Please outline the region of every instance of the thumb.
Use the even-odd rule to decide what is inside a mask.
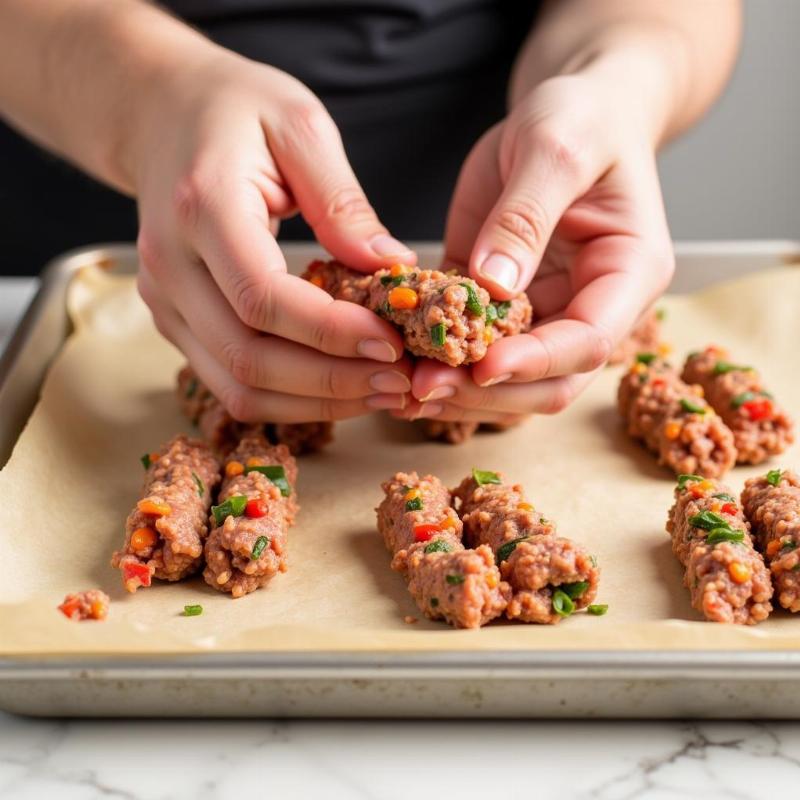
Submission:
[[[417,262],[414,252],[390,235],[368,201],[347,159],[340,134],[333,120],[318,100],[306,103],[286,118],[285,122],[275,128],[269,143],[279,168],[287,181],[303,216],[314,232],[319,242],[336,258],[351,267],[364,270],[373,270],[399,262],[411,264]]]
[[[535,274],[551,236],[564,213],[575,200],[587,191],[590,185],[571,150],[555,137],[534,129],[523,138],[519,136],[513,145],[503,191],[480,230],[471,253],[469,265],[471,276],[497,299],[506,300],[525,290]]]

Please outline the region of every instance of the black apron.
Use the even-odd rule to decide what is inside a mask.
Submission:
[[[508,74],[521,44],[533,24],[538,4],[519,0],[170,0],[163,4],[223,46],[286,71],[304,82],[325,104],[340,128],[350,161],[369,198],[387,227],[401,239],[438,239],[442,234],[447,206],[459,168],[473,143],[504,114]],[[47,259],[70,248],[96,242],[135,239],[137,227],[135,202],[95,182],[0,124],[0,274],[36,274]],[[282,224],[281,239],[304,239],[311,235],[299,217]]]

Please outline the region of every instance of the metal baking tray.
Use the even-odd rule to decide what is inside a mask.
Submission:
[[[800,652],[708,651],[680,652],[456,652],[392,655],[381,653],[260,653],[118,658],[78,656],[41,661],[0,656],[0,708],[16,713],[50,716],[157,716],[418,717],[599,718],[705,717],[796,718],[800,712]],[[136,271],[136,249],[130,244],[111,244],[71,252],[47,265],[40,288],[0,362],[0,464],[5,464],[36,402],[48,366],[71,332],[65,296],[72,274],[86,265],[99,265],[124,274]],[[687,291],[727,278],[782,264],[800,264],[800,242],[688,242],[677,246],[678,268],[672,290]],[[296,271],[319,252],[305,245],[285,246],[290,269]],[[439,248],[427,243],[417,247],[424,261],[435,260]]]

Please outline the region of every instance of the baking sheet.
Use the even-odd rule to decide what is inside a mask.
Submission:
[[[800,646],[800,620],[780,611],[755,630],[703,623],[691,608],[663,526],[675,480],[623,434],[613,405],[620,371],[607,370],[572,408],[555,418],[535,418],[518,430],[477,438],[459,449],[420,441],[408,427],[379,415],[339,424],[336,443],[323,454],[302,459],[298,492],[303,509],[290,540],[290,570],[261,591],[236,601],[209,588],[199,578],[126,595],[107,558],[121,540],[125,516],[136,499],[142,477],[139,456],[178,430],[188,430],[173,398],[174,374],[183,358],[158,336],[131,280],[88,267],[74,280],[68,303],[77,328],[49,373],[40,402],[0,478],[0,562],[5,566],[0,595],[0,654],[23,656],[161,654],[193,652],[571,650],[793,649]],[[533,502],[558,522],[560,531],[589,545],[603,568],[598,602],[608,602],[609,614],[599,619],[580,614],[555,627],[497,623],[478,631],[459,631],[422,619],[412,626],[403,622],[404,615],[420,616],[374,529],[374,506],[380,499],[379,480],[400,468],[433,472],[453,485],[473,466],[501,470],[526,485]],[[800,376],[796,375],[800,271],[782,267],[692,295],[665,298],[665,334],[679,354],[713,341],[729,347],[735,360],[754,363],[766,374],[768,385],[790,410],[800,409]],[[112,595],[111,617],[104,623],[74,624],[54,610],[66,592],[98,585]],[[728,479],[735,489],[765,468],[737,468]],[[200,602],[205,610],[201,617],[182,618],[183,605]],[[797,467],[797,445],[778,464]]]

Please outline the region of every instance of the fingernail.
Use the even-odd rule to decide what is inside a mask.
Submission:
[[[454,396],[456,391],[454,386],[444,385],[434,389],[425,396],[420,398],[420,402],[426,402],[434,400],[442,400]]]
[[[399,371],[391,370],[374,373],[369,380],[369,386],[377,392],[390,394],[410,392],[411,388],[411,383],[408,377]]]
[[[383,258],[400,258],[404,256],[410,255],[412,251],[406,246],[388,234],[379,234],[370,241],[370,247],[377,255]]]
[[[397,360],[397,354],[393,347],[386,340],[370,339],[366,339],[359,342],[356,349],[360,356],[374,360],[385,362],[393,362]]]
[[[479,269],[480,275],[510,292],[514,290],[519,279],[520,270],[515,261],[506,255],[498,253],[492,253],[482,264]]]
[[[434,417],[441,413],[443,409],[443,405],[438,403],[423,403],[419,408],[416,414],[412,417],[412,421],[417,419]]]
[[[513,373],[505,373],[490,379],[485,382],[480,384],[480,388],[487,388],[509,380],[512,376]]]
[[[367,397],[365,401],[366,405],[371,408],[383,410],[390,409],[404,409],[407,403],[406,395],[400,394],[379,394],[373,396]]]

